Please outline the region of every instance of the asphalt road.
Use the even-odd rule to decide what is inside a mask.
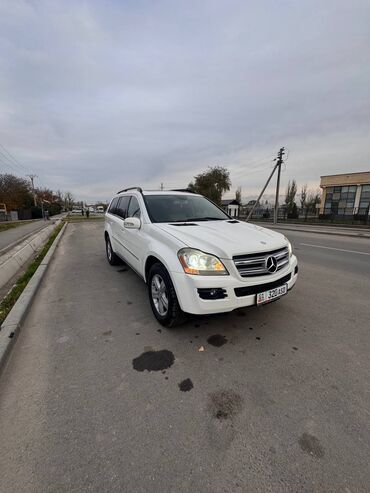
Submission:
[[[369,308],[370,274],[370,244],[369,240],[300,233],[284,232],[292,240],[300,263],[300,277],[294,290],[278,302],[259,308],[250,308],[224,315],[194,318],[182,327],[170,331],[160,328],[152,316],[143,282],[129,268],[109,266],[105,259],[101,223],[69,224],[35,300],[8,364],[0,378],[0,492],[210,492],[369,492],[370,423],[370,312]],[[166,350],[173,354],[174,362],[166,371],[135,371],[142,361],[135,359],[148,350]],[[228,340],[219,348],[206,341],[213,335],[223,336]],[[179,383],[190,378],[193,388],[186,392],[180,390]]]

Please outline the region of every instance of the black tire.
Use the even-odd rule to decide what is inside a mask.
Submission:
[[[186,321],[186,315],[180,307],[172,281],[168,272],[162,263],[156,263],[150,269],[147,282],[149,299],[153,313],[160,324],[168,328],[178,326]],[[167,300],[167,309],[163,310],[160,309],[160,303],[159,299],[160,295],[156,299],[152,286],[156,287],[156,283],[160,278],[163,282],[165,290],[162,292]],[[164,300],[162,297],[162,307],[166,308]]]
[[[106,243],[106,251],[107,259],[110,265],[114,266],[120,264],[120,259],[114,252],[108,235],[105,239]]]

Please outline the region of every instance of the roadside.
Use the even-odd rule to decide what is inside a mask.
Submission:
[[[347,227],[339,226],[318,225],[314,225],[293,223],[282,223],[278,222],[277,224],[260,221],[250,221],[255,225],[272,229],[292,231],[298,231],[312,233],[318,233],[330,235],[337,235],[344,236],[357,237],[370,238],[370,229],[366,228]]]
[[[47,241],[33,260],[29,264],[25,271],[17,280],[6,296],[2,297],[0,303],[0,331],[3,323],[25,288],[46,255],[54,241],[63,227],[64,223],[62,221],[51,234]]]

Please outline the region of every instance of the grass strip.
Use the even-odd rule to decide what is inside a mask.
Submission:
[[[59,225],[58,225],[45,244],[40,252],[28,267],[26,271],[17,281],[13,287],[0,303],[0,326],[4,321],[12,308],[25,288],[35,272],[41,263],[64,224],[63,222]]]
[[[69,216],[65,219],[69,222],[86,222],[97,221],[101,221],[105,219],[105,216],[103,215],[101,216],[91,216],[88,218],[85,216]]]

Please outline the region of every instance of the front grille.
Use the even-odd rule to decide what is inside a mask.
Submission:
[[[289,251],[287,246],[279,249],[267,252],[234,256],[233,259],[235,265],[241,277],[250,277],[274,274],[285,267],[289,262]],[[276,260],[276,270],[268,270],[266,262],[269,257],[274,257]]]
[[[236,297],[248,296],[269,290],[282,285],[289,281],[291,278],[291,274],[289,274],[275,281],[270,282],[257,285],[241,287],[239,288],[234,289]]]

